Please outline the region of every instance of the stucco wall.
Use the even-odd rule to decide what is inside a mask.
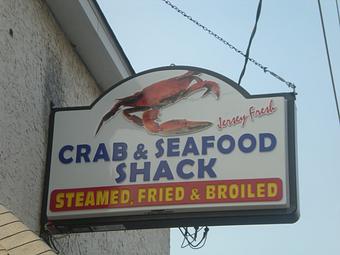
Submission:
[[[42,195],[43,180],[44,176],[50,103],[56,106],[73,106],[90,104],[100,93],[94,81],[53,18],[44,1],[34,0],[0,0],[0,135],[0,202],[15,213],[26,224],[38,233]],[[109,232],[76,235],[74,234],[58,239],[57,243],[64,254],[169,254],[169,230],[148,230],[143,231]]]

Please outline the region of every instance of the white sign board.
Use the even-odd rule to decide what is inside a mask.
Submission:
[[[116,218],[131,216],[145,218],[152,220],[153,214],[165,215],[175,223],[177,215],[189,219],[191,213],[198,213],[210,219],[214,218],[213,212],[218,212],[216,219],[226,218],[228,214],[254,212],[254,222],[266,222],[258,212],[272,212],[280,217],[295,219],[278,221],[297,221],[297,211],[295,169],[294,94],[279,94],[252,96],[227,78],[207,70],[190,67],[168,67],[151,70],[132,77],[115,86],[90,106],[64,109],[55,109],[51,117],[52,126],[49,157],[49,181],[46,205],[47,221],[66,221],[71,219]],[[162,220],[149,227],[162,227]],[[222,221],[217,220],[215,224],[220,225]]]

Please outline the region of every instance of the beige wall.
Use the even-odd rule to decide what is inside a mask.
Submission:
[[[40,214],[45,166],[48,126],[48,120],[51,102],[56,106],[68,106],[89,105],[100,93],[95,82],[59,28],[43,0],[0,0],[0,157],[0,202],[15,213],[23,222],[36,232],[39,231]],[[72,235],[59,239],[57,243],[64,254],[169,254],[169,230],[149,230],[145,231],[134,231]]]

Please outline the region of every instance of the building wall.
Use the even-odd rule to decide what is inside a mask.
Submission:
[[[48,127],[48,121],[51,102],[55,107],[68,106],[89,105],[100,93],[95,82],[59,27],[43,0],[0,0],[0,135],[0,202],[15,213],[25,223],[38,234],[40,227],[40,215],[45,167]],[[169,254],[169,230],[146,230],[142,231],[109,232],[82,234],[73,234],[57,239],[56,244],[64,254]]]

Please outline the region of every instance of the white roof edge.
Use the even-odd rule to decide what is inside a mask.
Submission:
[[[120,45],[108,24],[104,16],[95,0],[45,0],[51,11],[78,54],[102,90],[106,90],[114,84],[123,79],[135,73]]]

